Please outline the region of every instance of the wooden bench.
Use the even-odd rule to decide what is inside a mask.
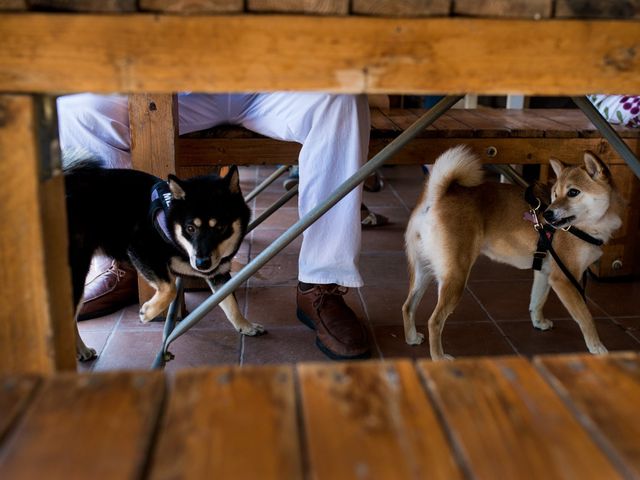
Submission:
[[[579,161],[584,150],[594,151],[610,165],[619,187],[629,206],[624,215],[622,228],[605,248],[605,253],[593,270],[599,277],[621,277],[639,271],[640,256],[637,251],[640,216],[640,182],[582,112],[576,109],[532,109],[519,110],[485,109],[451,109],[390,160],[388,164],[432,164],[438,156],[447,149],[460,144],[467,144],[488,164],[539,164],[542,168],[541,177],[547,179],[548,159],[553,157],[569,163]],[[170,171],[186,177],[210,172],[222,165],[296,164],[301,144],[274,140],[238,126],[221,126],[177,137],[176,97],[166,95],[134,95],[130,97],[131,106],[132,152],[135,167],[165,177]],[[370,158],[379,152],[427,110],[421,109],[371,109],[372,126],[369,151]],[[640,130],[617,126],[618,132],[635,152],[640,152]]]
[[[485,478],[507,479],[538,478],[614,479],[640,477],[640,418],[637,414],[637,400],[640,396],[640,358],[637,353],[620,353],[602,357],[582,355],[540,357],[532,361],[516,357],[463,359],[453,362],[408,361],[320,363],[276,366],[228,366],[181,370],[172,378],[159,372],[116,372],[87,375],[65,374],[44,377],[24,376],[0,377],[0,474],[7,479],[47,478],[146,479],[194,478],[261,479],[433,478],[438,479]]]

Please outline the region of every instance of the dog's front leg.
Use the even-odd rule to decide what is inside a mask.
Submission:
[[[76,337],[76,352],[77,360],[83,362],[91,360],[97,357],[97,353],[95,349],[86,346],[83,341],[80,335],[77,323],[74,318]]]
[[[553,326],[553,322],[545,318],[544,317],[542,309],[547,300],[550,289],[548,273],[534,270],[534,278],[531,293],[529,311],[531,318],[534,327],[541,330],[550,330]]]
[[[176,296],[177,293],[174,281],[168,281],[158,280],[156,281],[149,281],[150,284],[156,291],[151,299],[144,303],[141,307],[139,313],[139,317],[142,322],[146,323],[154,319],[167,309]]]
[[[579,292],[564,276],[559,277],[562,273],[556,275],[552,275],[550,279],[552,287],[569,313],[578,324],[581,330],[589,352],[593,354],[604,354],[608,352],[606,348],[602,343],[597,332],[592,316]]]
[[[252,336],[257,336],[266,333],[265,328],[259,324],[249,322],[242,314],[239,308],[235,295],[232,293],[222,300],[219,305],[225,314],[227,318],[236,330],[243,335]],[[216,284],[210,279],[205,279],[213,294],[216,292]],[[225,280],[221,284],[228,280],[231,276],[224,276]]]

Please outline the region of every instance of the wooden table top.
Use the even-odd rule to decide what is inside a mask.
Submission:
[[[301,364],[294,366],[220,367],[183,370],[170,379],[161,372],[116,372],[90,375],[62,374],[48,377],[16,376],[0,379],[0,477],[9,479],[56,478],[134,479],[195,478],[271,479],[312,478],[324,479],[385,478],[606,479],[640,476],[640,417],[636,409],[640,398],[640,356],[632,352],[601,357],[580,355],[539,357],[531,361],[515,357],[468,359],[451,362],[405,361]]]

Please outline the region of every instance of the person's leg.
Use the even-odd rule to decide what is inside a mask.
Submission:
[[[60,143],[64,158],[70,158],[63,153],[75,150],[86,151],[100,158],[106,168],[131,168],[128,105],[127,97],[123,95],[100,95],[85,93],[60,97],[57,102]],[[123,262],[118,262],[102,255],[96,255],[93,260],[85,286],[83,303],[79,313],[79,319],[83,320],[105,315],[137,301],[137,275],[135,269]],[[223,121],[226,110],[226,103],[216,96],[196,94],[179,95],[179,112],[180,134],[211,127]]]
[[[299,215],[303,216],[328,197],[340,184],[353,175],[366,159],[370,128],[369,109],[365,96],[317,94],[313,93],[275,93],[246,96],[241,99],[242,104],[233,120],[252,130],[274,138],[298,142],[303,145],[299,159]],[[358,187],[336,205],[305,231],[299,261],[298,316],[304,323],[316,329],[318,346],[332,358],[352,358],[366,356],[370,348],[366,329],[344,302],[345,287],[359,287],[363,283],[357,267],[360,245],[360,208],[362,188]]]

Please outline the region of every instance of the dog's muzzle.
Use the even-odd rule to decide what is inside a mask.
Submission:
[[[195,265],[198,270],[205,271],[209,270],[212,266],[212,262],[210,257],[196,257],[195,260]]]

